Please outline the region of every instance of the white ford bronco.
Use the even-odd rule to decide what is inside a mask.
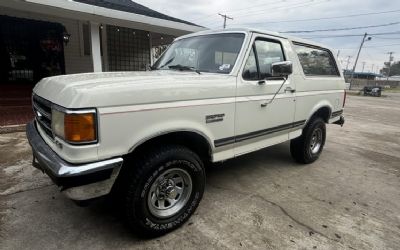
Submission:
[[[35,120],[27,125],[27,134],[33,153],[33,165],[46,173],[71,200],[83,201],[110,194],[117,196],[122,205],[128,224],[137,231],[152,236],[164,234],[180,226],[193,214],[203,195],[205,184],[205,164],[218,162],[290,140],[291,155],[299,163],[312,163],[320,157],[326,138],[326,123],[344,124],[344,119],[342,115],[345,99],[345,82],[337,61],[331,50],[320,44],[271,32],[248,29],[229,30],[200,32],[177,38],[150,70],[143,72],[115,72],[68,75],[45,78],[36,85],[32,98]]]

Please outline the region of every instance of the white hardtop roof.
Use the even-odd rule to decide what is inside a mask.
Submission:
[[[328,46],[309,40],[297,37],[291,36],[277,32],[258,29],[250,28],[230,28],[228,29],[217,29],[211,30],[213,29],[193,33],[179,37],[177,40],[184,38],[192,37],[195,36],[212,34],[221,33],[248,33],[246,34],[257,33],[277,37],[289,40],[295,42],[303,43],[309,45],[325,48],[330,50],[334,50]]]

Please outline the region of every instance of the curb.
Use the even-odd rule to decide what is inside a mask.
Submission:
[[[26,130],[26,124],[21,124],[17,125],[12,125],[4,126],[0,126],[0,134],[12,133],[17,132],[25,132]]]

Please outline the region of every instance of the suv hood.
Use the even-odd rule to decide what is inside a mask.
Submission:
[[[58,76],[41,79],[32,92],[52,102],[67,108],[75,108],[104,107],[163,102],[212,98],[229,97],[234,96],[236,83],[234,76],[210,73],[201,73],[181,71],[165,70],[159,70],[155,71],[125,72],[90,73]]]

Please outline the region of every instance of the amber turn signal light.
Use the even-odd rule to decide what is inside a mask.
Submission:
[[[96,136],[95,115],[94,113],[88,113],[86,114],[65,114],[64,121],[64,132],[65,140],[75,143],[92,142],[96,140]]]

